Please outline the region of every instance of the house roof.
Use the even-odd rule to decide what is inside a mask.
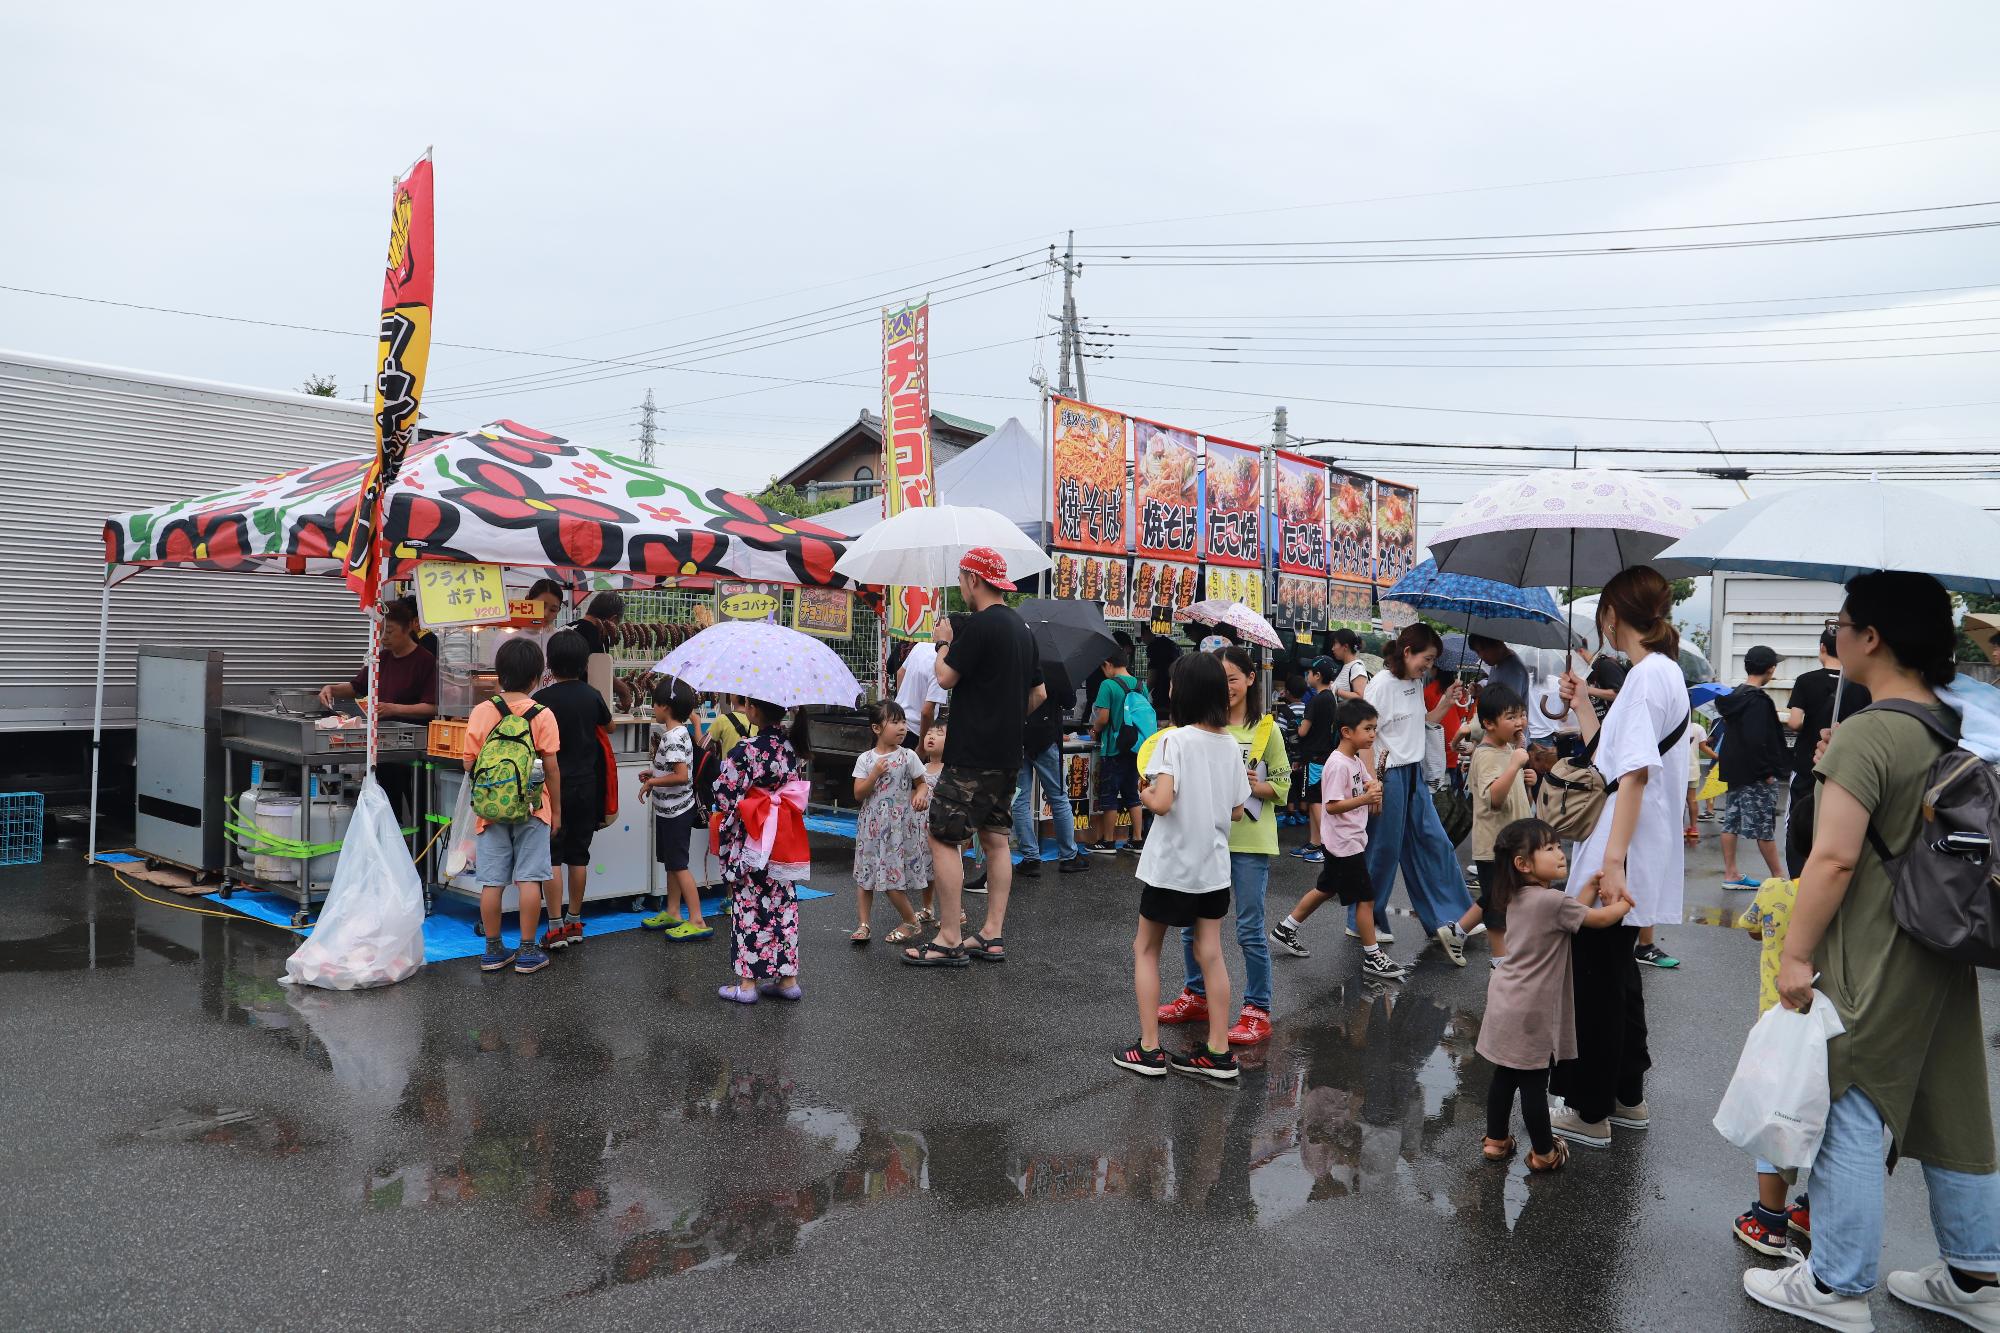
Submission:
[[[863,408],[856,420],[826,444],[777,478],[778,483],[796,485],[849,452],[859,444],[867,444],[879,450],[881,439],[881,417]],[[992,434],[996,427],[967,418],[933,410],[931,418],[934,431],[940,428],[951,434],[983,438]]]

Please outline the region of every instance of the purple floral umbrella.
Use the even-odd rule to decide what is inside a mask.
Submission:
[[[1186,613],[1189,619],[1195,623],[1230,627],[1251,643],[1274,650],[1282,650],[1283,644],[1276,631],[1266,619],[1240,602],[1231,602],[1212,599],[1195,603]]]
[[[768,622],[724,622],[698,632],[657,664],[656,673],[677,677],[699,691],[744,696],[788,708],[809,704],[851,707],[864,692],[852,672],[826,644],[808,635]]]

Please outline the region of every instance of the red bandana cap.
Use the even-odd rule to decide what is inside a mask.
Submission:
[[[1003,591],[1016,591],[1016,585],[1008,579],[1005,560],[998,551],[991,547],[977,546],[969,549],[959,562],[959,570],[969,573]]]

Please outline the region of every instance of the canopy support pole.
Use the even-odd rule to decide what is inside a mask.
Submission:
[[[86,864],[92,864],[95,859],[105,681],[107,665],[108,631],[111,585],[111,569],[107,568],[101,596],[98,651],[95,684],[91,749],[91,772]]]

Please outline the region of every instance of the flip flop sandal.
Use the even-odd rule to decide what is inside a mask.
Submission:
[[[894,945],[901,945],[917,937],[921,932],[920,925],[913,923],[906,923],[893,928],[885,937],[885,942]]]
[[[1547,1173],[1559,1170],[1568,1163],[1569,1151],[1567,1141],[1557,1137],[1553,1152],[1546,1157],[1531,1151],[1527,1159],[1530,1172]]]
[[[1516,1151],[1516,1140],[1511,1136],[1501,1140],[1484,1138],[1482,1142],[1482,1152],[1485,1159],[1490,1162],[1503,1162],[1513,1157]]]
[[[850,943],[857,947],[864,947],[868,945],[872,937],[871,928],[867,925],[862,925],[849,936]]]
[[[989,939],[975,933],[965,937],[964,946],[969,957],[989,962],[1005,962],[1007,957],[1002,937],[996,936]]]
[[[915,967],[964,967],[970,963],[963,948],[950,948],[937,944],[934,940],[920,945],[913,951],[905,949],[900,958],[907,965]]]

